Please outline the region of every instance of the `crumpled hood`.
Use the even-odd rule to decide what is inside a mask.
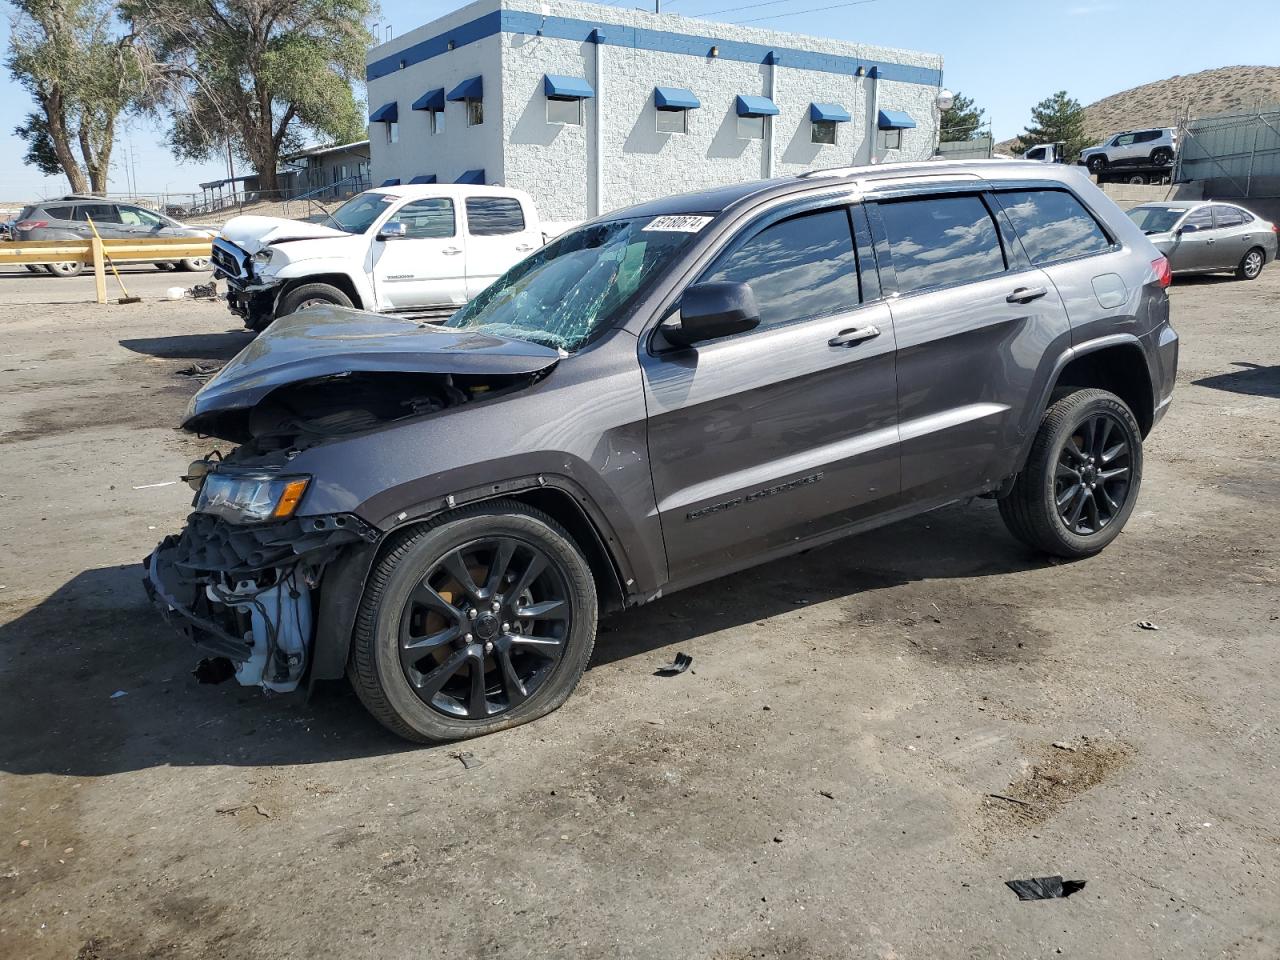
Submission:
[[[291,239],[303,239],[347,237],[352,235],[335,228],[319,224],[282,218],[251,215],[243,215],[231,219],[221,228],[221,236],[237,245],[250,254],[255,253],[273,243]]]
[[[552,368],[562,356],[555,349],[529,342],[498,337],[471,331],[424,325],[419,321],[321,304],[276,320],[202,387],[190,401],[182,427],[199,433],[205,417],[253,407],[274,389],[292,383],[359,372],[500,375],[534,374]]]

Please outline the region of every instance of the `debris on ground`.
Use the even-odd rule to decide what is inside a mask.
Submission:
[[[663,665],[659,667],[654,671],[654,675],[661,676],[674,676],[684,672],[692,665],[692,657],[682,652],[678,652],[671,664]]]
[[[266,819],[273,819],[273,814],[270,810],[255,802],[242,802],[230,804],[222,805],[215,807],[215,812],[219,814],[228,815],[234,815],[242,811],[250,809],[254,810],[257,814]]]
[[[1053,748],[1074,752],[1078,749],[1075,745],[1065,741],[1056,741],[1051,744]]]
[[[1083,880],[1065,880],[1060,876],[1032,878],[1027,880],[1012,880],[1004,882],[1022,901],[1029,901],[1049,899],[1066,898],[1083,889],[1087,882]]]
[[[1156,631],[1160,629],[1159,626],[1150,621],[1144,620],[1137,622],[1136,625],[1141,629],[1151,631]]]
[[[826,790],[819,790],[818,792],[822,797],[833,800],[835,799],[833,792]]]
[[[199,380],[208,380],[222,368],[222,363],[197,361],[189,366],[176,370],[177,375]]]
[[[1034,805],[1032,802],[997,793],[988,793],[987,797],[1023,806],[1029,807]]]
[[[478,760],[473,753],[469,752],[453,752],[448,755],[452,758],[460,761],[465,769],[469,769],[482,765],[482,761]]]
[[[192,299],[217,299],[218,294],[216,281],[211,281],[205,284],[194,284],[187,292]]]
[[[128,695],[126,691],[122,690],[118,690],[111,694],[110,699],[116,699],[124,697]]]

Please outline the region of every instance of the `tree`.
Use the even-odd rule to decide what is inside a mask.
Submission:
[[[984,135],[982,129],[985,125],[984,110],[977,107],[973,99],[957,92],[954,96],[953,104],[951,108],[942,112],[940,126],[940,139],[944,141],[965,141],[972,140]]]
[[[363,76],[364,54],[372,39],[365,24],[373,12],[373,0],[125,0],[124,8],[148,46],[151,76],[156,79],[156,106],[171,117],[170,140],[179,158],[206,159],[220,155],[230,145],[253,167],[261,190],[277,189],[277,165],[281,154],[301,147],[307,132],[341,143],[361,139],[367,124],[353,86]]]
[[[1040,143],[1064,143],[1063,154],[1067,163],[1074,162],[1088,142],[1085,130],[1085,110],[1078,101],[1068,96],[1067,91],[1060,91],[1043,100],[1032,109],[1032,122],[1019,137],[1018,152],[1023,152],[1031,146]]]
[[[140,88],[140,74],[128,35],[122,35],[111,0],[13,0],[17,9],[12,19],[6,65],[12,77],[30,92],[40,111],[32,113],[14,131],[28,143],[26,162],[49,174],[64,173],[73,192],[105,192],[117,119],[133,102]]]

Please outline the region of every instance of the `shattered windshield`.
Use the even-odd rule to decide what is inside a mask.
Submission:
[[[350,234],[362,234],[366,232],[395,198],[391,195],[376,193],[362,193],[352,198],[332,213],[327,213],[327,223]]]
[[[1145,234],[1149,235],[1168,232],[1187,211],[1183,208],[1174,208],[1149,206],[1132,208],[1126,213]]]
[[[589,225],[566,234],[515,266],[447,321],[447,326],[529,341],[572,352],[581,348],[615,321],[653,277],[667,266],[709,220],[711,216],[666,216],[623,219]]]

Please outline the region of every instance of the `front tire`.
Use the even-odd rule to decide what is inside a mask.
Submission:
[[[276,317],[285,316],[314,305],[330,304],[349,308],[353,306],[351,299],[341,290],[329,284],[323,283],[310,283],[294,287],[280,299],[275,312]]]
[[[183,272],[205,272],[210,270],[211,259],[207,257],[200,257],[198,258],[187,258],[179,261],[178,266]]]
[[[1060,398],[1048,409],[1041,423],[1024,469],[1020,472],[1009,495],[998,502],[1002,519],[1015,538],[1034,548],[1056,556],[1073,559],[1097,554],[1119,535],[1134,508],[1142,482],[1142,433],[1130,408],[1115,394],[1099,389],[1083,389]]]
[[[1243,280],[1254,280],[1259,277],[1265,264],[1265,253],[1261,248],[1255,247],[1246,252],[1236,270],[1236,278]]]
[[[1105,157],[1101,155],[1095,155],[1088,158],[1086,165],[1089,172],[1096,175],[1105,170],[1107,166],[1107,161]]]
[[[577,684],[589,660],[596,636],[597,598],[591,570],[573,539],[551,517],[516,501],[497,501],[463,509],[394,538],[370,575],[355,624],[347,673],[361,701],[376,720],[401,737],[423,743],[452,741],[483,735],[535,720],[561,706]]]
[[[50,273],[58,277],[65,278],[80,276],[84,269],[84,263],[79,261],[63,262],[47,264],[46,266]]]

